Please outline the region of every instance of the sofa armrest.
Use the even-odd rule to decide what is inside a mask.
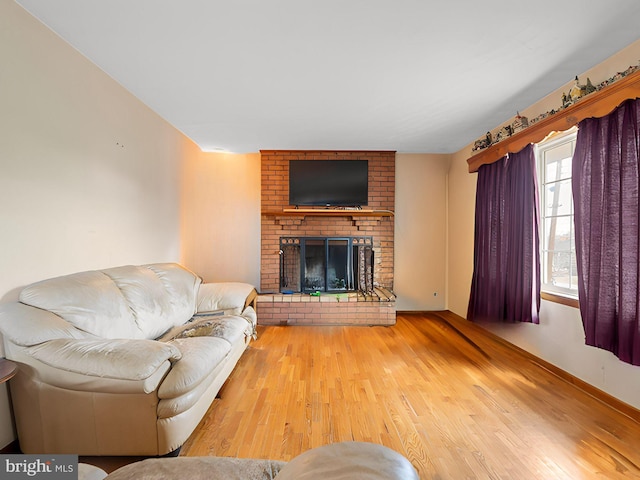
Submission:
[[[168,361],[172,362],[180,359],[181,353],[176,347],[170,344],[151,340],[140,339],[130,340],[90,340],[56,339],[25,349],[25,353],[39,361],[49,366],[62,371],[77,373],[89,377],[100,377],[121,380],[137,381],[146,379],[152,376]]]
[[[255,287],[247,283],[235,282],[222,282],[218,283],[205,283],[200,285],[197,298],[197,308],[196,312],[200,314],[220,311],[224,311],[227,314],[233,314],[240,315],[244,310],[254,299],[256,295]]]

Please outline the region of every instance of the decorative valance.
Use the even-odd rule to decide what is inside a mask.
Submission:
[[[475,154],[467,160],[470,173],[477,172],[480,166],[493,163],[510,153],[517,153],[530,143],[538,143],[553,131],[564,131],[576,125],[585,118],[602,117],[609,114],[623,102],[629,99],[640,98],[640,69],[594,92],[581,98],[575,103],[552,114],[503,140],[484,149]]]

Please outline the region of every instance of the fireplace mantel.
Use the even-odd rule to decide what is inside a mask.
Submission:
[[[395,215],[392,211],[384,210],[357,210],[335,209],[286,209],[279,211],[263,211],[262,214],[269,217],[305,217],[309,216],[326,217],[390,217]]]

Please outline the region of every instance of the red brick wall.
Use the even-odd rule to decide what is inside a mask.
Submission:
[[[394,252],[394,220],[392,216],[382,217],[351,216],[349,211],[345,211],[345,217],[325,217],[308,215],[278,216],[276,212],[281,212],[286,208],[293,208],[288,202],[288,166],[290,160],[368,160],[369,170],[369,204],[363,208],[368,210],[395,211],[395,152],[383,151],[295,151],[265,150],[261,153],[261,207],[262,211],[261,274],[261,293],[279,292],[279,241],[281,236],[349,236],[368,235],[373,236],[375,257],[374,281],[380,286],[393,290]]]

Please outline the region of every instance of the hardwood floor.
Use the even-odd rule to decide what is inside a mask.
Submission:
[[[288,460],[315,446],[349,440],[368,441],[386,445],[408,457],[424,479],[545,479],[640,478],[640,424],[589,395],[483,333],[476,327],[446,311],[421,314],[399,314],[397,325],[390,327],[259,327],[259,339],[252,343],[196,431],[183,447],[180,456],[226,456]]]

